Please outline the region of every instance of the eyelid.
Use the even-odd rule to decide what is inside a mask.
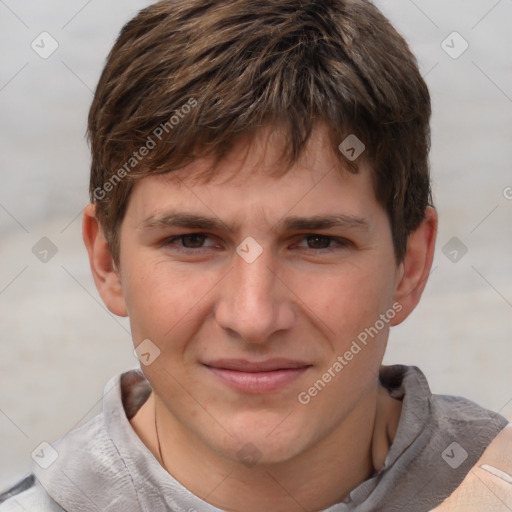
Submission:
[[[309,237],[325,238],[334,243],[338,245],[336,246],[321,249],[307,248],[310,251],[315,251],[328,252],[333,250],[340,249],[347,246],[354,246],[353,242],[346,238],[337,236],[317,233],[305,233],[300,235],[301,240],[305,240]]]
[[[338,249],[342,249],[348,246],[354,246],[353,242],[343,237],[318,233],[302,233],[295,236],[294,239],[299,238],[301,242],[306,241],[308,237],[316,237],[326,239],[331,243],[337,244],[334,246],[318,249],[305,247],[299,248],[312,252],[320,252],[327,253]],[[190,232],[168,237],[162,241],[162,246],[169,246],[173,245],[175,250],[179,252],[196,253],[210,249],[214,246],[199,247],[197,248],[189,248],[178,245],[185,237],[195,235],[202,236],[208,239],[217,238],[213,235],[202,232]]]
[[[173,244],[181,241],[186,237],[195,235],[204,237],[211,240],[213,236],[207,233],[201,232],[188,232],[190,233],[185,233],[168,237],[167,237],[162,241],[162,245],[165,246]],[[192,248],[180,247],[181,250],[188,251],[192,251],[197,252],[205,248],[204,247],[196,248]],[[212,246],[207,246],[210,247]]]

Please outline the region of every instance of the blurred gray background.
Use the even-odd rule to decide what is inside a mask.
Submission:
[[[43,441],[51,442],[100,411],[103,386],[112,375],[136,366],[127,320],[114,317],[103,306],[96,291],[81,238],[81,213],[87,202],[89,154],[84,137],[88,109],[104,60],[122,25],[149,2],[138,0],[108,1],[0,0],[0,45],[2,49],[0,73],[1,131],[0,244],[0,487],[13,483],[29,469],[31,452]],[[384,363],[416,364],[426,373],[433,392],[465,396],[512,419],[512,55],[512,0],[380,0],[376,2],[412,46],[431,91],[433,104],[431,160],[435,200],[441,219],[432,275],[419,307],[404,324],[393,329]]]

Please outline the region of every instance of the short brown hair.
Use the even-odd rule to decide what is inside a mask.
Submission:
[[[430,96],[414,57],[405,41],[371,2],[363,0],[165,0],[145,8],[123,27],[109,55],[97,87],[88,120],[88,134],[92,154],[90,195],[115,261],[119,262],[119,230],[134,182],[147,176],[169,172],[185,166],[199,156],[212,155],[218,163],[241,135],[252,134],[265,123],[284,123],[287,128],[283,155],[289,164],[295,162],[304,149],[315,122],[327,122],[333,148],[344,168],[357,172],[357,164],[336,148],[351,133],[366,145],[362,156],[371,166],[376,198],[389,214],[397,262],[403,261],[409,233],[418,227],[431,200],[428,154],[430,147]]]

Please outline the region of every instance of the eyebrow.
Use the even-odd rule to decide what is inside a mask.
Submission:
[[[224,231],[235,233],[239,228],[239,224],[228,225],[217,218],[204,216],[186,212],[166,212],[158,215],[152,215],[145,219],[141,225],[142,229],[154,229],[172,227]],[[285,231],[304,230],[319,230],[337,227],[367,231],[369,230],[370,225],[368,220],[362,217],[352,215],[340,214],[335,214],[331,215],[315,215],[306,217],[296,216],[289,216],[278,222],[275,226]]]

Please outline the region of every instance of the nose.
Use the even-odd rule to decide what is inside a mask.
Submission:
[[[274,333],[289,329],[293,326],[295,319],[295,313],[293,301],[293,294],[280,277],[273,257],[270,250],[264,250],[257,259],[251,262],[246,261],[235,252],[233,256],[233,266],[222,283],[219,291],[220,295],[215,311],[216,322],[232,335],[248,343],[261,344],[269,341]]]

